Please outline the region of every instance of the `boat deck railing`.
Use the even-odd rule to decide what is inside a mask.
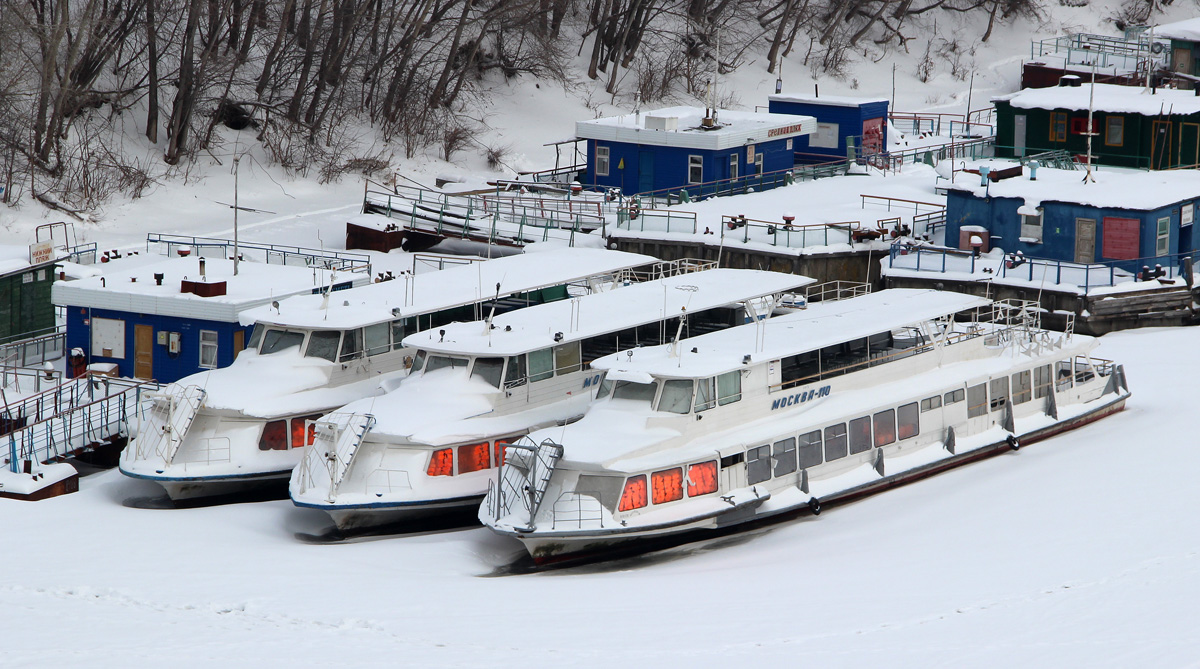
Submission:
[[[368,254],[291,246],[239,240],[237,244],[238,252],[244,254],[262,253],[263,263],[322,268],[342,271],[371,273],[371,260]],[[208,252],[227,259],[233,257],[235,244],[231,239],[147,233],[146,250],[150,251],[152,245],[165,255],[174,255],[183,248],[187,248],[198,257]]]

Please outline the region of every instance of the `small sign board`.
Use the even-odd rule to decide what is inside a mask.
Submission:
[[[1181,227],[1192,225],[1194,218],[1194,213],[1195,203],[1190,203],[1181,207]]]
[[[54,250],[51,242],[41,242],[29,245],[30,263],[35,265],[52,261],[54,258]]]

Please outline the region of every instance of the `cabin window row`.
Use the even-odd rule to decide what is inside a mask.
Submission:
[[[315,442],[315,425],[310,422],[320,419],[321,413],[312,415],[300,416],[269,421],[265,425],[259,441],[259,450],[265,451],[272,450],[285,450],[302,448]]]
[[[912,402],[893,409],[889,409],[790,437],[747,450],[745,458],[748,485],[784,476],[842,458],[916,437],[920,434],[919,403]]]
[[[658,411],[679,414],[699,413],[715,407],[730,404],[741,400],[741,373],[739,369],[718,376],[699,379],[670,379],[663,381],[647,383],[620,380],[616,381],[605,380],[597,393],[597,399],[603,399],[611,395],[614,400],[632,400],[650,403]]]
[[[673,467],[648,474],[640,474],[627,477],[622,491],[617,510],[623,512],[644,508],[650,504],[659,505],[683,499],[685,490],[688,498],[714,494],[718,488],[716,460],[692,464],[685,467]],[[687,473],[685,480],[684,472],[685,468]]]
[[[415,319],[401,319],[347,330],[299,330],[260,325],[254,328],[248,348],[256,350],[262,355],[267,355],[295,347],[303,347],[305,357],[321,358],[333,362],[347,362],[367,356],[373,356],[402,348],[402,340],[415,330]]]
[[[1008,401],[1016,405],[1047,397],[1053,389],[1059,393],[1069,389],[1074,381],[1081,382],[1090,378],[1091,366],[1081,365],[1077,374],[1075,362],[1068,360],[1039,366],[1031,370],[1023,370],[1008,376],[1000,377],[966,388],[965,392],[968,402],[968,419],[985,415],[990,411],[1002,411]],[[962,389],[952,392],[963,393]]]
[[[783,389],[835,377],[868,367],[894,361],[932,348],[932,344],[923,332],[915,328],[906,328],[897,332],[887,331],[783,358],[780,362],[781,382],[776,388]]]
[[[438,449],[432,452],[426,472],[428,476],[454,476],[503,466],[505,459],[505,446],[520,438],[515,436],[495,440]]]

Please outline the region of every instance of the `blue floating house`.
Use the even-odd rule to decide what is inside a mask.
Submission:
[[[675,189],[787,170],[793,166],[794,142],[816,130],[814,117],[777,114],[705,109],[692,107],[673,107],[651,111],[576,122],[576,138],[587,141],[587,164],[585,182],[604,187],[616,187],[629,194]]]
[[[855,147],[864,155],[886,152],[887,137],[888,100],[880,98],[780,94],[769,96],[768,110],[773,114],[805,115],[816,118],[817,128],[810,134],[797,138],[795,144],[796,162],[809,163],[849,157],[848,148]]]
[[[239,325],[239,313],[294,295],[317,293],[332,285],[334,291],[368,283],[367,274],[340,272],[331,277],[329,270],[241,261],[235,277],[232,259],[172,258],[147,264],[134,260],[124,261],[101,276],[53,283],[52,302],[66,309],[66,348],[82,350],[87,363],[115,363],[121,376],[172,382],[199,371],[228,366],[244,346],[251,328]]]
[[[1043,168],[1035,170],[996,160],[967,167],[1011,176],[997,181],[973,172],[958,171],[947,191],[946,244],[970,251],[970,235],[986,231],[985,246],[1035,257],[1082,263],[1115,261],[1116,265],[1134,272],[1148,264],[1177,265],[1179,255],[1200,249],[1200,235],[1193,234],[1200,198],[1200,178],[1191,170],[1153,172],[1093,171],[1095,182],[1084,182],[1085,172]]]

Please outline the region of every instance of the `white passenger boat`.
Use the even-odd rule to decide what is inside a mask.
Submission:
[[[492,308],[515,308],[568,297],[569,284],[583,283],[580,292],[617,279],[620,273],[654,262],[650,256],[590,249],[568,249],[522,254],[321,295],[298,296],[243,314],[244,324],[255,323],[249,344],[229,367],[194,374],[168,386],[154,398],[151,412],[121,456],[120,470],[128,476],[160,482],[173,500],[233,493],[271,481],[285,482],[315,434],[307,422],[357,399],[382,393],[380,383],[405,375],[414,350],[403,346],[403,338],[420,330],[479,317]]]
[[[538,431],[507,447],[506,461],[480,510],[480,519],[497,532],[520,539],[538,563],[606,552],[630,542],[682,541],[780,514],[805,514],[1030,443],[1122,410],[1129,394],[1122,366],[1088,356],[1097,343],[1093,337],[1041,330],[1036,303],[999,303],[956,293],[899,289],[841,301],[811,305],[806,311],[683,341],[676,351],[664,346],[618,353],[592,363],[607,376],[584,418],[565,427]]]
[[[386,394],[355,401],[316,423],[316,440],[291,476],[290,493],[295,505],[328,511],[341,530],[385,525],[434,512],[478,508],[492,472],[503,462],[503,446],[534,429],[565,423],[582,416],[602,377],[590,361],[622,349],[657,344],[692,335],[738,326],[750,319],[769,316],[779,305],[796,303],[785,294],[815,282],[808,277],[756,270],[718,269],[713,263],[684,265],[703,269],[633,284],[563,302],[534,306],[481,322],[452,324],[406,337],[404,345],[417,350],[411,374]]]

